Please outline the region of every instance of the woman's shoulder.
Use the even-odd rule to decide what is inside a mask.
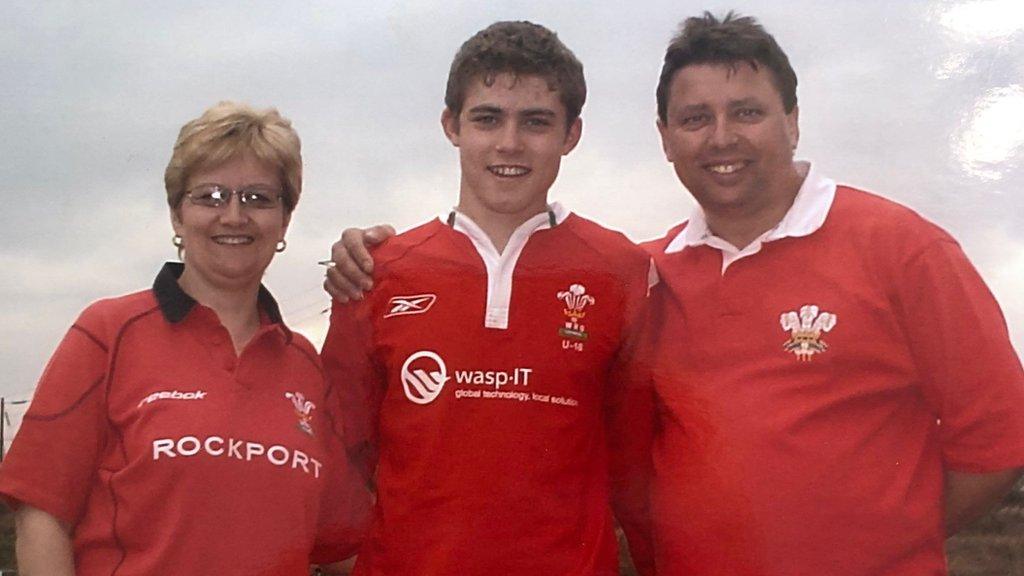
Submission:
[[[116,334],[126,325],[149,314],[159,311],[159,305],[151,288],[124,295],[96,300],[87,306],[79,315],[74,324],[78,328],[86,330],[98,337]]]

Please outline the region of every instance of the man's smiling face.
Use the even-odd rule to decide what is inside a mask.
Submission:
[[[478,77],[466,90],[462,110],[457,116],[447,109],[442,116],[442,123],[447,137],[460,150],[461,176],[459,210],[478,221],[490,215],[524,221],[546,209],[548,191],[558,174],[561,158],[574,148],[580,138],[581,122],[578,118],[567,124],[566,111],[557,91],[550,88],[547,80],[539,75],[496,74],[490,86]]]
[[[670,84],[666,120],[658,124],[666,157],[673,164],[678,178],[707,212],[723,215],[754,215],[792,201],[793,152],[799,137],[797,108],[786,114],[780,94],[772,81],[771,72],[762,66],[757,68],[746,62],[732,64],[698,64],[686,66],[677,71]]]

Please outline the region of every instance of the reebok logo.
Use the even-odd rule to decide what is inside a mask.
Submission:
[[[436,301],[436,295],[432,294],[418,294],[420,295],[400,296],[392,297],[388,303],[388,311],[385,313],[384,318],[402,315],[422,314],[428,311]]]
[[[141,407],[144,405],[160,400],[200,400],[205,399],[207,392],[202,390],[183,392],[176,390],[171,391],[165,391],[155,392],[147,396],[140,401],[137,407]]]

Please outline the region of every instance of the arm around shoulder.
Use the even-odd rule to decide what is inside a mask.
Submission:
[[[395,229],[389,225],[378,225],[367,229],[349,228],[344,231],[341,238],[332,247],[330,260],[324,263],[328,265],[324,288],[332,297],[342,303],[363,298],[363,292],[372,288],[373,259],[367,247],[376,246],[395,235]]]
[[[649,490],[650,480],[653,473],[651,452],[655,433],[655,407],[652,374],[654,327],[650,319],[652,300],[649,293],[654,283],[650,272],[652,267],[649,262],[646,270],[639,274],[626,307],[626,327],[621,348],[609,376],[605,413],[608,434],[609,468],[613,510],[626,536],[631,556],[638,573],[642,576],[651,576],[655,573]]]

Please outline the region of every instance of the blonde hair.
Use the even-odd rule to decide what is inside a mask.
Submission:
[[[283,189],[283,202],[286,213],[290,213],[297,203],[301,192],[302,174],[301,142],[289,119],[282,117],[274,107],[258,111],[245,104],[223,101],[205,111],[200,117],[190,121],[181,128],[164,176],[168,204],[172,210],[179,207],[186,192],[186,184],[190,176],[198,170],[215,167],[248,153],[260,162],[277,169]]]

